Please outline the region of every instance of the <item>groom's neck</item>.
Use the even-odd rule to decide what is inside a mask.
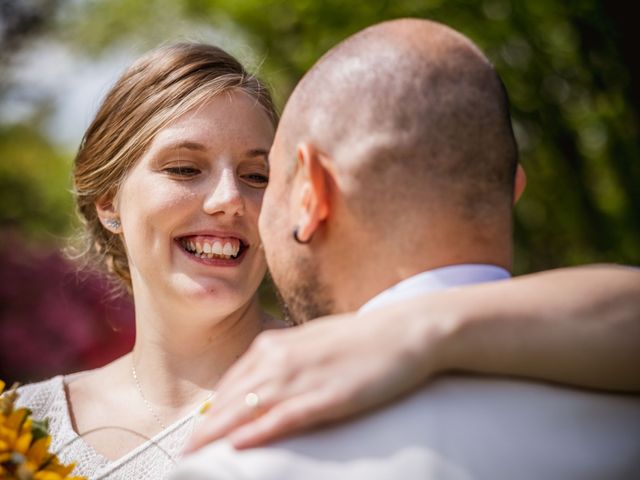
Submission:
[[[421,232],[411,247],[397,247],[406,243],[390,235],[383,241],[370,239],[362,239],[348,246],[343,243],[342,249],[333,261],[325,261],[325,265],[330,266],[327,277],[332,279],[331,287],[335,313],[343,313],[357,310],[372,298],[401,281],[419,273],[447,266],[463,264],[491,264],[511,270],[512,254],[512,246],[510,234],[490,235],[486,232],[470,231],[466,227],[464,232],[453,228],[448,232],[441,230],[437,235]]]

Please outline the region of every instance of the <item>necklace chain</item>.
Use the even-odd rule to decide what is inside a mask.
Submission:
[[[164,431],[166,428],[164,424],[161,419],[152,407],[146,398],[143,392],[137,376],[137,372],[136,371],[135,366],[132,362],[132,375],[136,386],[139,393],[149,412]]]
[[[162,429],[163,430],[167,429],[165,425],[150,403],[146,398],[144,394],[139,381],[134,363],[132,362],[131,372],[137,389],[139,393],[141,398],[145,404],[146,407],[149,412]],[[206,402],[213,396],[214,392],[212,392],[203,400],[202,404]]]

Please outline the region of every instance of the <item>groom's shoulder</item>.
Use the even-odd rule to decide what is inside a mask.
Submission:
[[[426,443],[435,446],[442,446],[444,438],[454,447],[465,445],[471,450],[489,448],[494,441],[501,447],[507,448],[510,441],[513,446],[514,435],[563,438],[596,443],[605,438],[614,442],[616,438],[626,440],[625,433],[635,426],[635,447],[640,448],[640,395],[617,394],[569,387],[546,383],[487,377],[450,375],[441,377],[413,393],[389,405],[354,420],[315,432],[306,437],[318,440],[327,437],[327,445],[343,436],[362,438],[358,443],[365,448],[367,444],[393,445],[400,446],[408,441],[420,444]],[[381,431],[394,433],[381,436]]]
[[[406,478],[570,478],[629,478],[640,474],[640,437],[640,396],[620,395],[562,387],[548,384],[484,377],[444,376],[394,403],[352,420],[277,442],[266,448],[253,449],[239,453],[218,444],[186,461],[184,467],[206,470],[214,457],[224,465],[236,464],[246,478],[296,478],[383,479]],[[201,478],[228,478],[224,476],[205,476]]]

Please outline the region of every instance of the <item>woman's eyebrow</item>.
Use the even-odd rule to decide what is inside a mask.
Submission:
[[[182,141],[170,144],[163,147],[170,150],[185,149],[197,151],[206,151],[207,147],[200,143],[192,141]]]
[[[205,145],[195,141],[184,140],[186,141],[180,141],[173,143],[169,143],[160,147],[164,150],[172,150],[187,149],[189,150],[206,152],[209,149]],[[246,156],[251,158],[260,157],[264,157],[267,162],[269,150],[258,148],[256,149],[251,149],[246,151]]]
[[[247,151],[246,155],[249,157],[259,157],[261,156],[266,158],[264,159],[268,161],[268,150],[262,149],[252,149]]]

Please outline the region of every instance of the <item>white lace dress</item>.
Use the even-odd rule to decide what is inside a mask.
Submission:
[[[63,376],[57,376],[45,381],[24,386],[19,389],[18,406],[25,406],[31,409],[34,419],[49,418],[49,432],[52,438],[51,452],[59,452],[59,457],[63,463],[76,462],[73,475],[83,475],[90,479],[159,480],[166,478],[172,470],[185,442],[190,436],[195,425],[197,410],[185,418],[176,422],[152,438],[117,460],[110,460],[96,451],[74,431],[70,416]]]

